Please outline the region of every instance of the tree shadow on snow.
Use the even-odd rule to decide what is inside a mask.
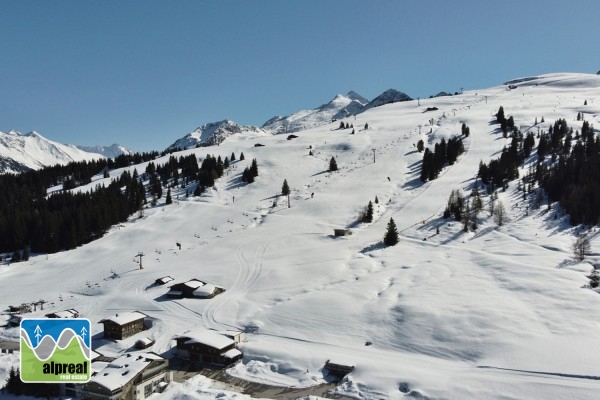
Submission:
[[[227,190],[236,189],[244,186],[248,184],[247,183],[242,181],[240,176],[239,180],[236,179],[235,181],[228,183],[228,185],[226,187]]]
[[[383,242],[377,242],[367,246],[361,250],[360,249],[360,253],[366,253],[377,250],[383,249],[387,247]]]
[[[320,175],[326,174],[330,172],[329,170],[323,170],[325,171],[318,172],[310,176],[312,177]]]
[[[402,186],[403,189],[407,189],[410,190],[415,189],[420,187],[425,183],[421,181],[419,177],[415,177],[409,181],[405,182]]]

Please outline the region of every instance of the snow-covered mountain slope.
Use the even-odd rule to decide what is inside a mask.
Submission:
[[[300,111],[288,116],[277,116],[272,118],[263,124],[262,128],[271,133],[275,134],[296,132],[324,125],[329,123],[333,120],[339,120],[357,114],[362,111],[369,101],[352,90],[345,95],[338,94],[330,101],[314,109]]]
[[[198,146],[204,146],[220,144],[232,135],[238,135],[252,137],[263,136],[268,134],[263,130],[253,126],[247,126],[239,125],[232,121],[227,120],[217,122],[209,123],[197,128],[192,132],[170,145],[167,150],[194,148]]]
[[[127,352],[142,335],[156,341],[150,350],[170,357],[174,337],[191,328],[241,329],[247,332],[243,361],[228,370],[231,375],[259,382],[300,387],[325,382],[322,367],[327,359],[356,367],[338,386],[336,392],[357,398],[432,399],[596,399],[599,392],[600,294],[584,287],[593,264],[600,261],[597,250],[583,263],[572,262],[571,244],[580,227],[572,227],[554,203],[552,210],[532,208],[515,181],[498,194],[510,220],[499,228],[488,212],[489,195],[483,196],[485,204],[476,232],[462,232],[462,223],[441,217],[449,195],[454,188],[470,194],[480,162],[495,158],[511,140],[503,138],[493,116],[501,106],[523,132],[547,128],[562,117],[576,130],[581,128],[578,111],[594,126],[600,126],[600,76],[588,74],[551,74],[518,83],[471,91],[458,95],[381,105],[357,115],[355,126],[370,125],[352,135],[332,123],[307,130],[292,142],[279,135],[260,137],[265,147],[254,147],[255,139],[237,135],[210,149],[194,148],[176,154],[227,156],[244,152],[245,161],[235,161],[215,186],[198,197],[185,197],[186,188],[172,187],[174,204],[149,207],[96,241],[70,251],[48,255],[36,255],[26,262],[0,266],[1,307],[45,299],[48,305],[27,317],[72,308],[91,320],[95,335],[103,329],[97,321],[115,313],[138,310],[150,315],[151,329],[121,341],[94,340],[94,349],[109,356]],[[463,122],[470,127],[470,136],[464,139],[466,152],[434,180],[423,184],[419,179],[422,154],[414,146],[421,138],[431,149],[438,140],[460,134]],[[197,277],[227,289],[212,300],[164,298],[167,288],[152,284],[166,274],[181,282]],[[197,378],[184,384],[172,384],[159,399],[244,398]],[[394,247],[380,244],[390,217],[396,221],[401,241]],[[240,174],[254,159],[258,162],[259,175],[253,184],[241,183]],[[377,196],[372,224],[357,223],[358,212]],[[93,186],[117,178],[124,170],[114,170],[109,178],[96,177]],[[352,236],[334,238],[335,228],[350,227]],[[18,338],[18,329],[0,330],[0,338]],[[290,197],[277,196],[285,178],[291,189]],[[600,246],[597,228],[590,230],[593,250]],[[141,271],[133,257],[140,252],[145,254]],[[333,173],[327,171],[332,156],[340,169]],[[128,168],[144,171],[144,164]],[[168,156],[153,161],[166,162]]]
[[[8,133],[0,132],[0,173],[14,172],[15,173],[22,172],[31,169],[38,169],[48,166],[59,164],[66,164],[70,162],[96,159],[104,157],[102,155],[82,150],[72,145],[65,145],[47,139],[35,131],[26,134],[22,134],[16,131],[12,130]]]
[[[380,95],[375,98],[365,106],[363,111],[376,107],[378,107],[387,104],[413,100],[408,95],[404,93],[394,89],[388,89]]]
[[[125,154],[125,155],[133,153],[129,149],[117,144],[113,144],[109,146],[103,146],[99,145],[93,146],[88,146],[76,145],[77,148],[83,151],[90,153],[100,154],[107,158],[115,158],[120,155]]]

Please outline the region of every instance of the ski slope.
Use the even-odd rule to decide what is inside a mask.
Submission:
[[[342,360],[357,367],[337,388],[339,394],[358,398],[499,399],[595,399],[600,389],[600,295],[584,287],[592,264],[572,262],[570,249],[576,228],[569,226],[567,217],[555,218],[543,208],[526,214],[515,182],[498,195],[509,213],[509,224],[497,228],[485,207],[478,231],[463,233],[461,223],[441,218],[449,195],[454,188],[470,193],[480,162],[496,158],[510,139],[503,139],[493,116],[501,105],[523,132],[537,129],[533,120],[545,118],[544,131],[558,118],[566,118],[570,126],[579,130],[578,111],[594,126],[600,126],[600,76],[581,74],[550,74],[517,83],[514,90],[504,85],[451,96],[392,104],[371,109],[349,120],[356,127],[370,126],[368,130],[338,130],[336,123],[301,131],[293,141],[284,136],[229,136],[220,146],[187,150],[176,155],[245,155],[245,161],[235,161],[215,186],[199,197],[186,198],[183,189],[173,191],[174,203],[144,209],[144,215],[112,228],[103,238],[71,251],[32,257],[28,262],[0,266],[1,307],[42,299],[50,302],[43,312],[74,308],[91,321],[95,332],[102,332],[101,319],[120,312],[138,310],[150,315],[153,327],[143,334],[157,341],[151,350],[166,355],[174,345],[172,338],[192,328],[239,329],[247,332],[243,361],[228,372],[243,379],[283,386],[306,387],[326,381],[321,370],[327,359]],[[424,184],[419,181],[421,155],[414,147],[420,138],[431,148],[438,140],[458,135],[464,121],[472,133],[464,142],[466,152],[436,180]],[[227,289],[212,300],[164,298],[167,288],[153,285],[154,280],[169,274],[178,283],[195,277]],[[182,384],[172,384],[160,399],[245,398],[228,390],[216,389],[204,378]],[[111,356],[128,351],[140,334],[118,342],[94,340],[95,350]],[[400,244],[386,249],[381,243],[389,218],[395,219],[400,235]],[[239,176],[255,157],[260,173],[253,185],[242,184]],[[377,196],[374,223],[357,223],[358,212]],[[291,186],[290,204],[279,194],[284,178]],[[335,239],[333,228],[351,228],[353,235]],[[0,338],[17,338],[18,329],[0,330]],[[123,170],[114,170],[109,178],[96,177],[92,185],[118,177]],[[335,158],[340,171],[327,172],[330,158]],[[143,270],[133,257],[143,251]],[[592,250],[598,246],[597,230],[593,229]]]

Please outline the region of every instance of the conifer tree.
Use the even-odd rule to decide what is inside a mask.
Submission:
[[[373,221],[373,205],[371,201],[369,201],[368,205],[362,210],[360,214],[360,218],[361,222],[369,223]]]
[[[240,162],[241,161],[245,160],[245,157],[243,152],[241,152],[240,156],[239,160],[240,158]]]
[[[590,239],[587,235],[583,234],[578,236],[575,242],[573,243],[572,248],[574,256],[577,261],[583,261],[586,255],[590,254],[591,248]]]
[[[255,179],[254,180],[254,176],[251,171],[248,167],[246,167],[243,172],[242,175],[242,181],[248,183],[253,183]]]
[[[471,206],[472,206],[473,219],[476,220],[478,215],[483,209],[483,201],[481,197],[481,195],[477,187],[475,187],[472,192],[473,197]]]
[[[505,120],[505,115],[504,110],[502,106],[500,106],[498,111],[496,115],[496,119],[498,123],[502,124]]]
[[[8,377],[4,386],[3,389],[12,394],[19,395],[21,394],[20,391],[21,382],[19,376],[19,372],[17,368],[17,370],[12,366],[11,366]]]
[[[172,204],[172,200],[170,187],[167,192],[166,198],[165,202],[167,206],[168,205]]]
[[[599,285],[600,287],[600,272],[599,274],[598,270],[594,269],[590,275],[588,277],[590,280],[590,287],[593,288],[597,288]]]
[[[399,240],[398,235],[397,229],[394,221],[391,217],[390,220],[387,226],[387,230],[383,240],[384,244],[388,246],[393,246],[397,244]]]
[[[286,196],[290,194],[290,189],[286,179],[285,178],[282,187],[282,195]]]
[[[374,202],[376,203],[374,204],[379,204],[379,201],[377,196],[376,195]]]
[[[332,157],[329,164],[329,170],[330,172],[339,170],[335,159],[332,155]]]
[[[506,210],[502,202],[501,201],[497,201],[493,212],[493,217],[498,226],[502,226],[506,223],[508,218]]]
[[[463,231],[468,233],[469,229],[469,223],[471,219],[471,210],[470,201],[466,199],[465,203],[464,210],[462,217]]]
[[[234,152],[232,152],[230,159],[231,162],[235,161],[236,159]]]
[[[257,177],[259,175],[258,172],[257,162],[256,159],[253,159],[252,162],[250,169],[250,173],[251,173],[253,177]]]

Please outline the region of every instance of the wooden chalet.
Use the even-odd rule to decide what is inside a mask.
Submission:
[[[345,229],[334,229],[334,235],[337,236],[348,236],[352,234],[353,233],[349,230],[351,229],[343,228]]]
[[[158,285],[164,285],[174,280],[171,276],[165,276],[155,280],[155,284]]]
[[[53,313],[45,314],[45,317],[50,318],[79,318],[79,313],[77,310],[73,309],[67,309],[69,310],[58,311]]]
[[[340,380],[344,378],[348,374],[354,370],[354,365],[350,365],[346,363],[343,363],[335,361],[327,360],[325,364],[324,368],[327,369],[328,373],[333,376]]]
[[[166,296],[174,298],[197,298],[210,299],[223,292],[224,292],[224,289],[215,285],[196,279],[192,279],[188,281],[170,286],[169,290],[166,294]]]
[[[146,349],[152,346],[155,342],[155,341],[147,337],[145,337],[140,339],[135,342],[134,347],[137,349]]]
[[[241,359],[243,355],[241,351],[237,348],[237,342],[233,339],[222,334],[216,331],[208,330],[199,330],[190,332],[175,338],[176,342],[177,356],[190,361],[211,364],[221,366],[227,366]]]
[[[128,312],[114,315],[116,316],[103,319],[99,322],[104,324],[104,337],[107,338],[120,340],[133,335],[146,329],[144,320],[148,315],[137,311],[132,312]]]

